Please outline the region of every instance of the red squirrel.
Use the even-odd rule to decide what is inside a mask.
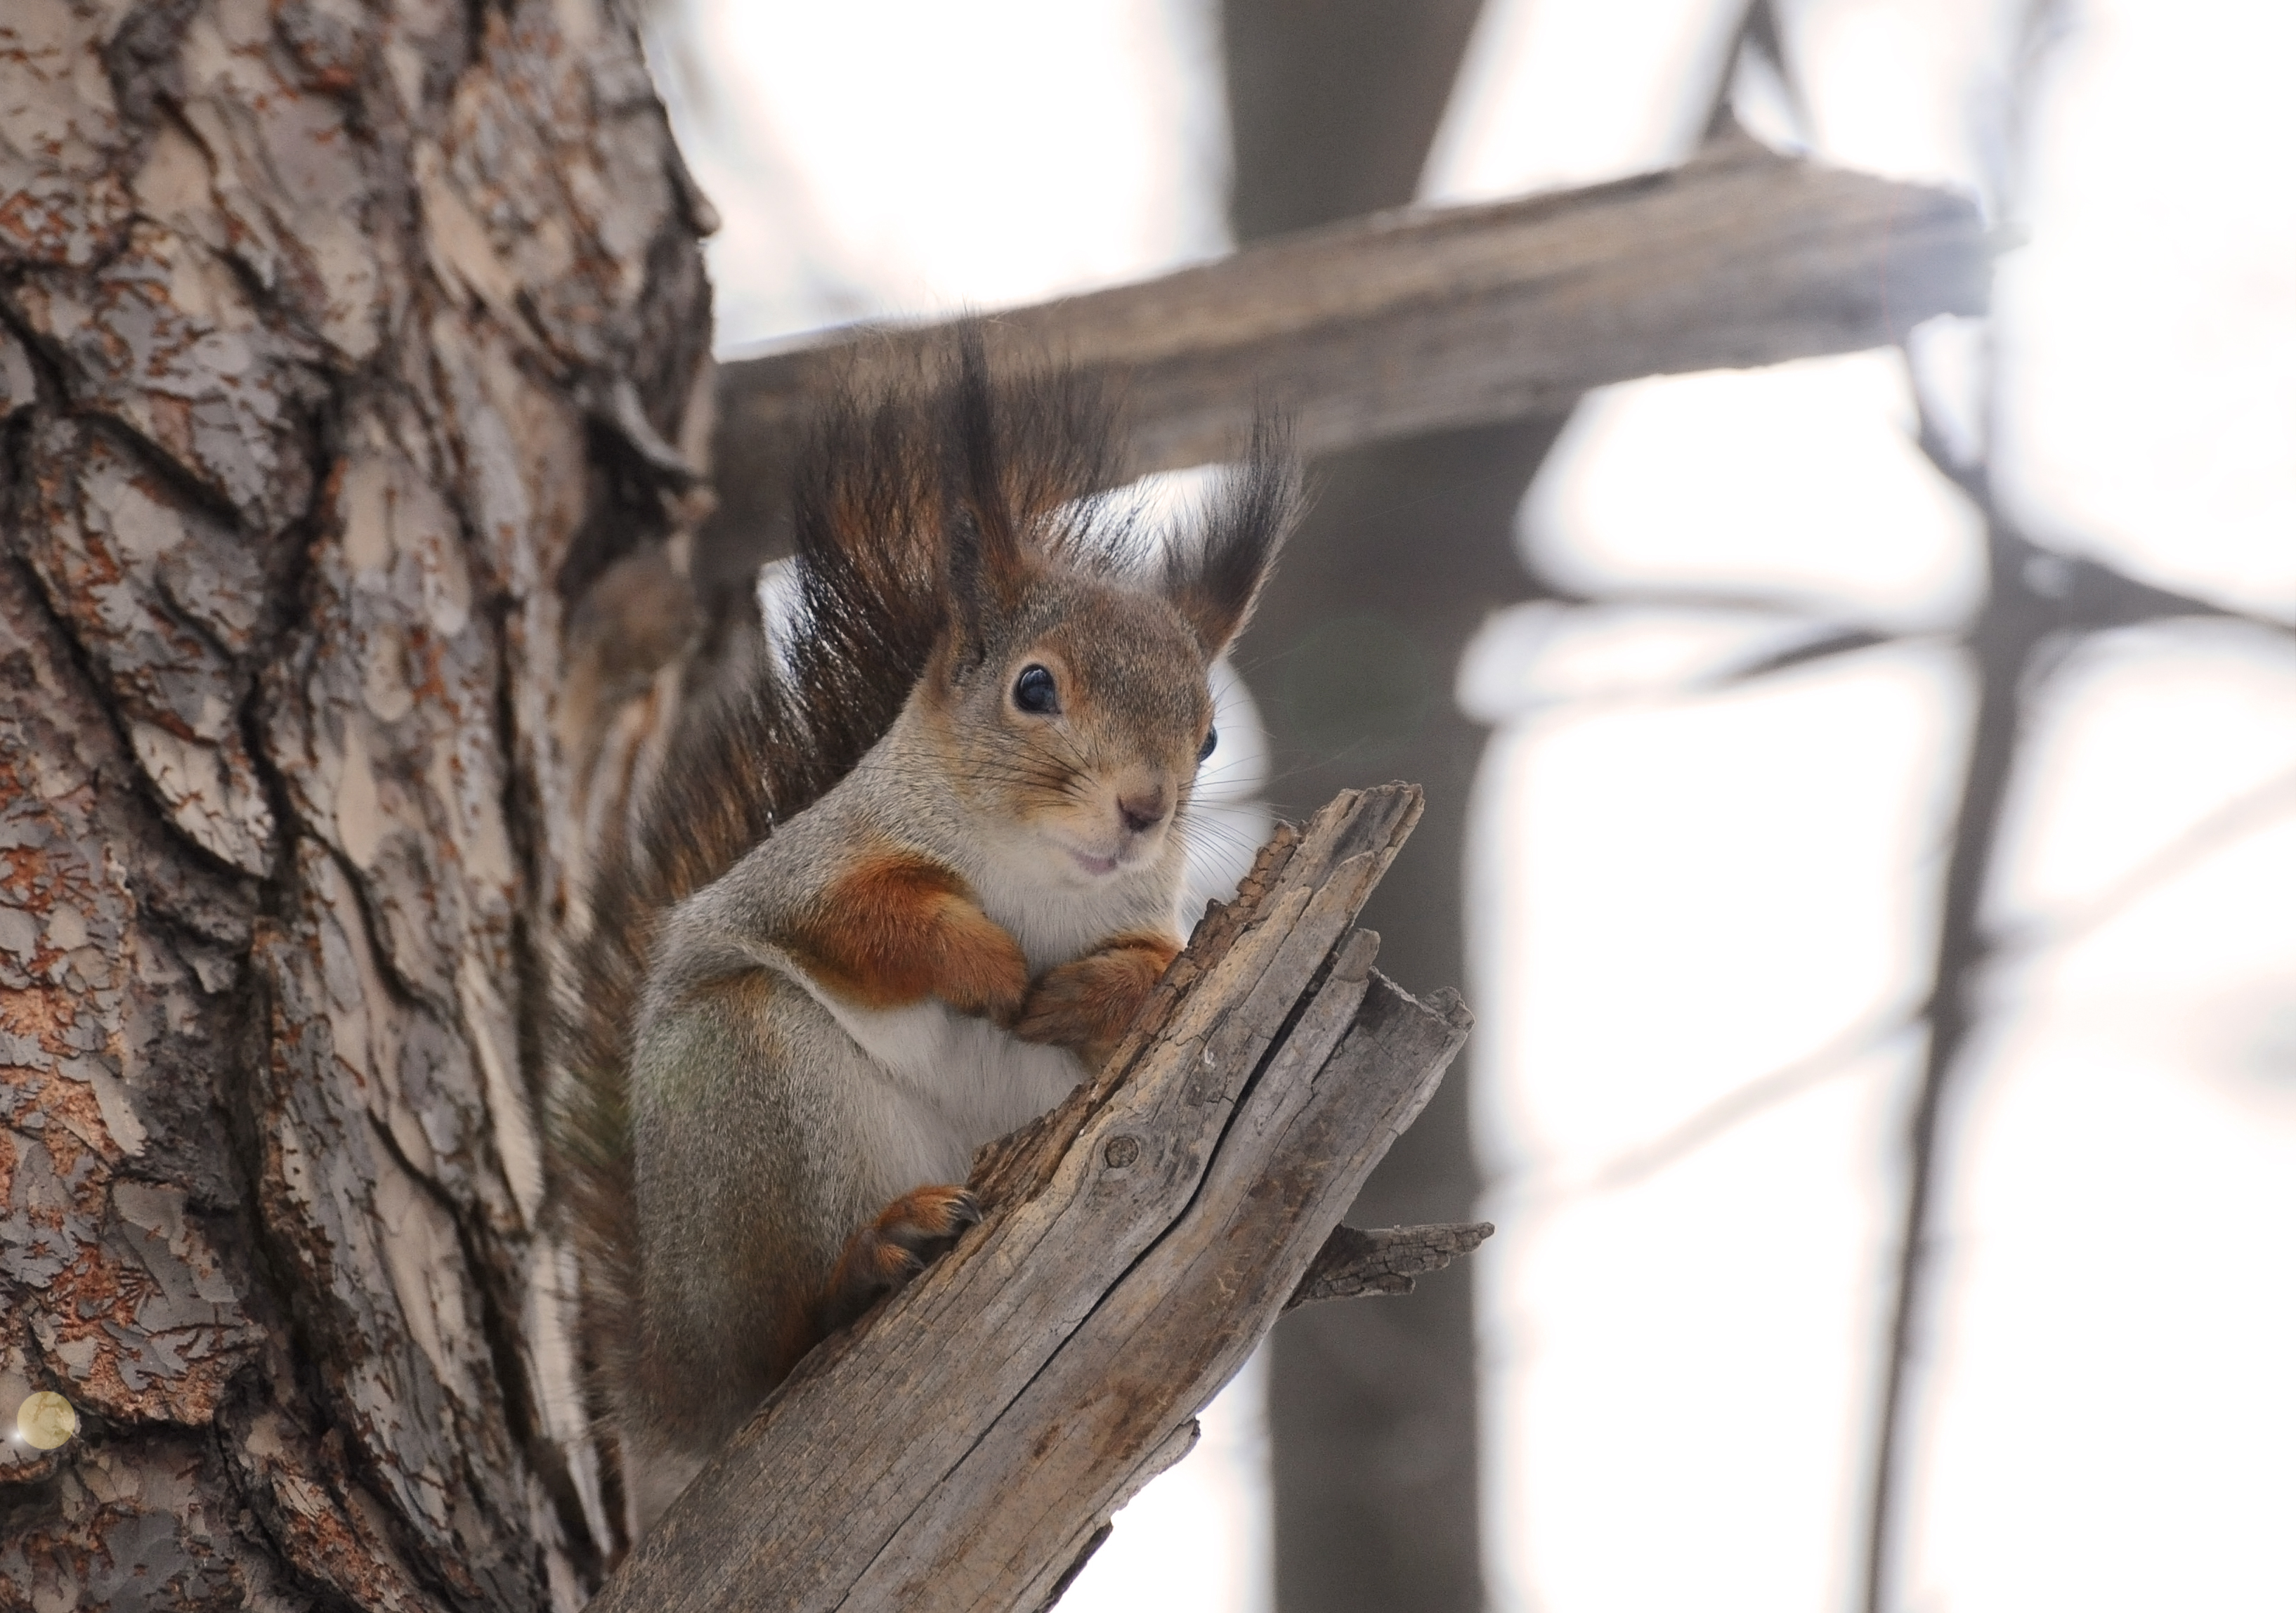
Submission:
[[[1208,669],[1242,629],[1300,500],[1297,467],[1268,420],[1187,532],[1150,534],[1101,492],[1118,478],[1112,415],[1086,386],[1057,370],[991,382],[976,332],[962,339],[953,377],[830,409],[797,478],[793,616],[755,688],[695,725],[663,771],[630,845],[595,881],[591,934],[576,962],[552,1159],[582,1263],[585,1343],[618,1444],[630,1519],[640,1532],[806,1352],[944,1251],[981,1212],[963,1183],[976,1149],[1046,1111],[1112,1048],[1179,947],[1185,836],[1198,770],[1217,744]]]

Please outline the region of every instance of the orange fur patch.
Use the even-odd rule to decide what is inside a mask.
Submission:
[[[907,1005],[934,995],[962,1011],[1009,1022],[1028,991],[1027,961],[1015,939],[980,908],[962,878],[946,867],[914,854],[890,850],[865,854],[827,885],[802,919],[779,939],[827,991],[862,1008],[881,1009]]]

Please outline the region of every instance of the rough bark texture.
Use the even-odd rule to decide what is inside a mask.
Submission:
[[[572,1601],[594,1567],[597,1488],[580,1470],[578,1407],[542,1205],[534,1100],[541,960],[567,916],[582,711],[568,673],[569,595],[624,549],[664,539],[679,520],[677,440],[701,441],[709,307],[695,240],[701,222],[627,24],[603,2],[9,0],[0,17],[0,1098],[1,1412],[35,1387],[60,1389],[81,1410],[83,1437],[58,1452],[0,1454],[0,1607],[530,1608]]]
[[[868,1322],[815,1353],[669,1510],[600,1596],[599,1613],[890,1609],[1004,1613],[1046,1606],[1105,1533],[1111,1511],[1193,1443],[1193,1415],[1238,1367],[1292,1297],[1366,1174],[1424,1102],[1467,1030],[1455,995],[1423,1005],[1370,969],[1378,939],[1350,923],[1419,813],[1416,790],[1391,786],[1340,797],[1302,833],[1280,831],[1231,906],[1210,914],[1105,1072],[1036,1126],[986,1150],[974,1176],[988,1211],[983,1224]]]

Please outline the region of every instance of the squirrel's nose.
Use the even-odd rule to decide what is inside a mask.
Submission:
[[[1127,830],[1135,834],[1144,833],[1161,822],[1168,811],[1168,791],[1160,781],[1152,788],[1119,794],[1117,804],[1120,817]]]

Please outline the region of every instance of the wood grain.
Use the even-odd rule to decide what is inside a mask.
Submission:
[[[1101,1535],[1114,1509],[1193,1443],[1194,1416],[1275,1322],[1365,1176],[1432,1092],[1470,1023],[1454,996],[1421,1003],[1372,970],[1377,938],[1350,923],[1420,811],[1416,789],[1393,786],[1341,796],[1301,833],[1278,836],[1235,903],[1209,917],[1106,1073],[1010,1146],[985,1152],[976,1176],[991,1209],[955,1251],[855,1330],[816,1352],[684,1494],[601,1594],[599,1613],[719,1609],[1012,1609],[1042,1607]]]

